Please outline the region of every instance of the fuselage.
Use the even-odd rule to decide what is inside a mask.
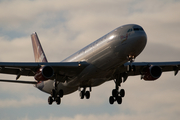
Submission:
[[[129,61],[126,56],[132,56],[136,57],[142,52],[146,45],[147,39],[146,33],[145,32],[141,26],[134,24],[129,24],[127,25],[121,26],[110,32],[92,43],[62,61],[63,62],[71,62],[84,61],[90,64],[90,65],[83,70],[78,76],[76,76],[70,80],[67,80],[67,82],[59,84],[58,89],[62,89],[64,90],[64,94],[68,94],[73,92],[77,90],[79,86],[90,86],[92,87],[97,86],[107,81],[112,80],[112,76],[117,67],[121,66],[125,63]],[[53,83],[55,83],[51,80],[49,80],[42,83],[38,86],[37,84],[37,87],[43,91],[49,93],[53,87]]]

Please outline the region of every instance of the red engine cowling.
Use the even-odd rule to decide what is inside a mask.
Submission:
[[[36,79],[34,80],[41,81],[45,81],[49,79],[54,75],[54,71],[52,67],[50,66],[44,66],[40,68],[37,72],[34,77]]]
[[[162,72],[162,69],[158,66],[151,66],[146,68],[145,67],[143,74],[143,79],[147,81],[153,81],[157,79],[161,76]]]

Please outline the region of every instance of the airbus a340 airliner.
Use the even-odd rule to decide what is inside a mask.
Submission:
[[[5,82],[10,82],[32,84],[40,90],[49,94],[48,102],[50,105],[55,101],[59,105],[63,96],[74,92],[78,90],[80,91],[80,98],[84,100],[84,97],[89,100],[92,87],[99,86],[105,82],[113,80],[115,84],[112,94],[109,98],[109,103],[112,104],[116,102],[121,105],[122,99],[125,95],[125,90],[120,88],[121,84],[127,80],[128,76],[140,75],[142,80],[151,81],[157,80],[161,76],[162,72],[170,71],[174,71],[175,76],[177,74],[180,68],[180,61],[178,62],[134,62],[134,59],[142,52],[146,45],[147,41],[147,36],[145,32],[141,26],[134,24],[127,24],[119,27],[100,38],[89,45],[80,50],[69,57],[60,62],[48,62],[39,40],[37,34],[33,33],[31,36],[35,59],[35,62],[0,62],[0,73],[17,75],[16,80],[0,80],[0,81]],[[20,81],[18,80],[20,76],[34,76],[35,81]]]

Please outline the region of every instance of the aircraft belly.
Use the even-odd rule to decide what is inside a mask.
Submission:
[[[47,80],[49,81],[45,81],[39,84],[42,84],[40,85],[36,85],[37,88],[42,91],[46,93],[51,94],[51,90],[54,89],[54,81],[52,80]],[[67,84],[61,83],[59,83],[58,86],[58,90],[62,89],[64,91],[64,95],[69,94],[73,92],[77,91],[78,87],[76,86],[72,86],[74,87],[70,86],[72,87],[65,85]]]
[[[90,65],[84,69],[77,77],[71,80],[64,83],[59,83],[58,86],[58,90],[62,89],[64,91],[64,95],[69,94],[73,92],[77,91],[79,86],[87,86],[87,87],[89,86],[94,87],[99,85],[109,80],[109,79],[112,75],[114,71],[115,70],[102,71],[104,70],[99,69],[96,67],[92,65]],[[42,91],[50,94],[52,89],[54,89],[54,81],[52,80],[49,80],[45,81],[35,86]]]

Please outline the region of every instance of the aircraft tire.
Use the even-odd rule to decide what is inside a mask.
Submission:
[[[112,92],[112,96],[115,97],[118,95],[118,91],[115,89],[113,89]]]
[[[50,106],[53,102],[53,100],[51,96],[49,96],[48,101],[48,102]]]
[[[61,102],[61,98],[59,97],[57,97],[56,100],[57,105],[59,105]]]
[[[126,90],[122,89],[120,91],[120,96],[123,97],[125,96],[125,91]]]
[[[64,93],[62,89],[60,90],[59,91],[59,96],[61,99],[64,95]]]
[[[90,92],[88,91],[86,91],[85,95],[86,99],[89,99],[90,97]]]
[[[121,104],[122,102],[122,97],[121,96],[117,96],[116,99],[118,104]]]
[[[84,99],[84,95],[85,95],[84,91],[81,91],[80,94],[80,98],[83,99]]]
[[[114,100],[115,101],[113,96],[110,96],[109,98],[109,102],[111,105],[114,104]]]

